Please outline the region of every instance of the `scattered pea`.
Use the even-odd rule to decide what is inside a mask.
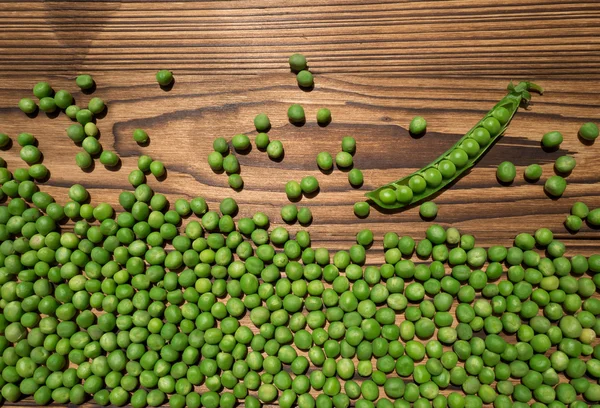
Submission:
[[[317,122],[319,125],[324,126],[328,125],[331,121],[332,118],[330,109],[324,108],[320,108],[317,112],[317,117],[316,115]]]
[[[498,166],[496,175],[499,181],[505,183],[509,183],[513,182],[516,176],[516,169],[513,163],[508,161],[504,161]]]
[[[559,176],[550,176],[546,181],[544,187],[545,191],[550,195],[554,197],[561,197],[564,192],[567,186],[567,182],[563,177]]]
[[[541,142],[543,147],[548,148],[558,148],[563,141],[563,136],[560,132],[556,131],[552,131],[547,133],[543,135],[542,140]]]
[[[293,72],[298,72],[307,69],[307,61],[305,56],[301,54],[292,54],[289,58],[289,63],[290,67]]]
[[[305,120],[305,114],[304,110],[302,106],[298,104],[292,104],[288,109],[288,117],[290,122],[296,124],[302,124]]]
[[[592,141],[596,139],[599,135],[599,131],[598,127],[595,123],[589,122],[588,123],[584,123],[580,128],[578,133],[580,137],[586,140]]]
[[[81,89],[83,90],[87,90],[93,88],[94,84],[94,81],[92,76],[87,74],[84,74],[77,76],[75,81],[77,86]]]
[[[534,182],[540,179],[542,175],[542,168],[540,165],[536,164],[531,164],[525,169],[524,173],[524,177],[526,180]]]
[[[139,144],[143,144],[148,142],[149,138],[147,132],[142,129],[137,128],[133,132],[133,140]]]
[[[156,76],[156,80],[160,86],[168,86],[173,82],[174,78],[172,72],[168,70],[161,70],[157,72]]]
[[[314,84],[314,79],[312,73],[307,70],[303,70],[297,73],[297,81],[299,86],[303,88],[309,88],[313,86]]]
[[[427,124],[426,120],[422,117],[421,116],[417,116],[412,119],[412,120],[409,126],[409,130],[410,134],[415,135],[421,135],[425,133]]]

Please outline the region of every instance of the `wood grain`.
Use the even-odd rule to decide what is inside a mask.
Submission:
[[[359,230],[370,227],[378,240],[368,254],[367,264],[383,263],[381,240],[387,230],[421,239],[428,225],[419,218],[418,207],[391,214],[373,210],[367,219],[356,219],[351,206],[369,190],[413,172],[445,151],[503,96],[509,80],[532,80],[547,89],[543,96],[535,95],[529,110],[520,110],[503,138],[477,166],[434,200],[441,207],[436,222],[475,235],[479,245],[510,245],[516,233],[548,226],[568,247],[567,255],[600,253],[599,232],[586,226],[576,235],[570,234],[562,224],[574,201],[585,201],[591,207],[600,207],[599,173],[600,157],[598,143],[584,146],[575,135],[581,123],[600,120],[600,10],[596,1],[389,1],[319,0],[304,4],[288,0],[273,2],[254,0],[250,1],[162,2],[2,2],[0,8],[0,130],[14,138],[21,131],[35,134],[52,176],[41,188],[65,203],[69,186],[78,182],[90,189],[93,204],[105,201],[117,206],[119,192],[130,189],[126,175],[136,167],[137,156],[144,153],[164,162],[169,172],[164,182],[149,177],[148,184],[171,199],[204,196],[214,209],[222,197],[233,196],[240,205],[240,218],[263,210],[280,226],[279,208],[288,202],[283,189],[286,182],[311,174],[319,178],[320,194],[297,205],[311,207],[315,219],[309,229],[315,247],[325,247],[332,251],[349,248]],[[93,172],[81,172],[73,161],[78,148],[65,136],[69,118],[40,113],[31,120],[16,108],[19,98],[30,95],[33,84],[47,79],[55,89],[69,89],[82,106],[94,95],[107,101],[108,111],[98,124],[104,149],[114,149],[123,159],[120,171],[107,170],[97,161]],[[215,136],[254,135],[252,118],[261,111],[267,113],[272,121],[271,139],[280,139],[285,147],[285,160],[275,163],[257,149],[239,157],[246,187],[239,193],[228,188],[226,175],[213,173],[205,162]],[[322,174],[314,162],[318,151],[338,152],[344,135],[353,135],[359,142],[354,164],[365,173],[365,184],[359,189],[350,188],[344,171]],[[553,173],[553,161],[562,154],[574,155],[578,166],[568,178],[567,192],[558,200],[550,200],[543,191],[543,179]],[[299,90],[286,60],[293,52],[304,53],[317,80],[313,92]],[[495,179],[495,166],[508,159],[517,165],[518,177],[510,187],[500,186]],[[539,146],[540,137],[549,130],[561,130],[566,138],[558,152],[546,153]],[[307,113],[308,123],[300,128],[289,124],[286,115],[288,105],[301,102]],[[414,115],[426,116],[429,132],[419,140],[411,138],[405,129]],[[80,73],[93,74],[98,87],[92,96],[78,92],[73,80]],[[162,90],[153,79],[155,71],[165,68],[173,71],[177,80],[171,91]],[[526,165],[539,162],[545,171],[541,182],[527,184],[521,176]],[[316,125],[314,118],[319,107],[331,108],[334,122],[323,128]],[[139,147],[131,138],[133,128],[145,128],[152,139],[148,147]],[[1,153],[11,170],[24,166],[15,147]],[[301,227],[292,224],[288,229],[294,233]]]

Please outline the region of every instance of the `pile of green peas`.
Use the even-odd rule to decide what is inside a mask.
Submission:
[[[272,226],[268,216],[260,212],[245,217],[234,198],[226,198],[213,210],[203,198],[169,200],[145,184],[144,174],[154,161],[142,155],[135,174],[129,176],[135,191],[124,191],[119,195],[120,213],[107,203],[90,204],[90,193],[79,183],[69,188],[69,201],[62,206],[35,185],[25,189],[5,170],[1,191],[8,202],[0,207],[0,395],[10,403],[31,395],[37,404],[82,404],[91,399],[99,405],[229,408],[241,402],[253,408],[275,403],[284,408],[337,408],[482,407],[485,403],[498,407],[581,408],[600,403],[600,347],[595,338],[600,332],[600,301],[596,296],[600,278],[600,255],[566,257],[567,248],[548,228],[516,235],[513,246],[480,247],[473,236],[432,223],[421,240],[388,232],[377,246],[373,232],[364,228],[349,249],[334,251],[312,246],[309,232],[300,230],[293,237],[285,226]],[[591,210],[583,203],[575,203],[570,215],[600,225],[600,209]],[[384,264],[367,263],[367,251],[383,246]],[[62,227],[68,219],[74,227]]]

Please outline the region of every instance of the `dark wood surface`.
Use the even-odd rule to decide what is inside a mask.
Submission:
[[[429,224],[420,219],[417,207],[394,213],[372,212],[368,219],[356,219],[351,206],[368,191],[413,172],[442,153],[466,132],[504,95],[508,81],[531,80],[546,88],[544,96],[534,95],[530,110],[520,110],[503,137],[475,168],[434,199],[440,210],[435,222],[475,235],[480,245],[510,245],[516,233],[548,226],[568,247],[567,255],[600,253],[598,232],[586,226],[577,235],[569,234],[562,224],[574,201],[583,201],[593,208],[600,206],[599,172],[600,166],[599,143],[584,146],[576,136],[581,123],[600,120],[600,10],[597,2],[524,0],[520,1],[369,2],[320,0],[309,3],[278,1],[86,3],[70,2],[5,2],[0,4],[0,130],[14,138],[22,131],[35,134],[52,178],[41,187],[64,204],[68,187],[78,182],[90,189],[93,205],[104,201],[117,205],[119,192],[129,188],[126,175],[136,167],[137,156],[144,153],[164,162],[169,174],[163,182],[149,177],[150,186],[172,199],[204,196],[214,209],[222,197],[233,196],[240,205],[240,216],[249,216],[256,211],[264,211],[280,226],[279,208],[288,202],[284,192],[285,182],[311,174],[319,178],[320,194],[297,203],[311,208],[315,219],[309,229],[315,247],[325,247],[333,251],[350,247],[358,230],[372,228],[377,241],[368,254],[368,264],[382,263],[381,238],[388,230],[420,239]],[[42,112],[30,120],[16,107],[20,97],[31,96],[32,85],[43,80],[72,92],[80,106],[96,95],[108,102],[106,116],[98,121],[103,148],[116,150],[123,162],[119,171],[108,171],[97,161],[92,172],[82,172],[73,162],[78,149],[67,137],[64,129],[72,122],[63,114],[50,117]],[[215,137],[246,133],[254,136],[252,118],[261,111],[268,114],[273,125],[270,137],[284,142],[285,159],[276,163],[255,148],[240,158],[245,186],[240,193],[228,188],[226,175],[213,173],[205,162]],[[316,168],[315,156],[320,151],[336,153],[345,134],[357,138],[356,167],[364,171],[365,185],[359,189],[349,187],[346,173],[338,170],[326,176]],[[571,154],[578,160],[563,198],[552,200],[543,192],[543,181],[553,173],[553,161],[562,154]],[[316,85],[310,93],[299,89],[286,61],[293,52],[306,54]],[[496,166],[507,159],[516,163],[518,175],[512,186],[500,186],[495,177]],[[541,135],[554,129],[562,132],[566,138],[559,151],[547,154],[540,147]],[[285,113],[292,102],[304,105],[308,120],[301,128],[289,124]],[[412,116],[423,115],[428,121],[428,133],[420,139],[411,138],[406,130]],[[93,95],[82,94],[74,84],[76,74],[92,73],[98,86]],[[158,87],[153,74],[162,68],[173,70],[176,82],[168,92]],[[541,163],[545,175],[536,184],[523,181],[522,172],[530,163]],[[330,107],[334,122],[321,129],[314,118],[319,107]],[[140,147],[131,138],[133,128],[145,128],[152,139],[148,147]],[[24,166],[15,147],[1,153],[12,169]]]

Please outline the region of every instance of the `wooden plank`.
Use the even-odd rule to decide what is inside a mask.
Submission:
[[[224,196],[234,197],[240,205],[239,217],[251,216],[255,211],[265,211],[276,225],[282,225],[278,210],[288,202],[284,192],[285,182],[311,174],[319,179],[321,190],[315,197],[301,200],[297,205],[310,207],[315,218],[309,229],[315,247],[325,247],[332,251],[350,248],[358,231],[367,227],[375,232],[376,242],[368,253],[367,264],[383,263],[382,236],[388,230],[420,239],[428,225],[419,218],[418,207],[392,213],[373,210],[367,219],[356,219],[351,206],[369,190],[413,172],[447,149],[504,95],[508,80],[532,79],[546,89],[544,96],[535,95],[529,111],[520,110],[504,137],[476,167],[434,200],[441,207],[436,222],[475,235],[479,245],[510,245],[516,233],[548,226],[568,247],[567,255],[600,253],[598,231],[585,226],[579,234],[570,234],[562,224],[574,201],[585,201],[591,208],[600,207],[598,143],[584,146],[575,135],[581,123],[600,120],[600,13],[597,2],[523,0],[420,2],[313,1],[309,6],[286,0],[274,4],[261,0],[248,1],[99,3],[59,2],[5,2],[0,9],[0,71],[0,130],[14,138],[21,131],[35,134],[52,176],[41,188],[65,203],[69,186],[78,182],[90,189],[93,205],[104,201],[118,206],[118,193],[130,189],[126,175],[136,167],[137,156],[144,153],[164,162],[169,174],[163,182],[149,176],[148,185],[171,199],[204,196],[213,209]],[[16,108],[19,98],[31,95],[31,87],[39,80],[48,80],[55,89],[69,89],[82,107],[93,95],[105,99],[109,110],[98,123],[104,148],[114,150],[122,157],[120,171],[107,170],[98,162],[90,173],[77,169],[73,159],[79,149],[64,134],[69,118],[40,113],[31,120]],[[270,137],[284,142],[285,160],[275,163],[257,149],[239,157],[246,187],[239,193],[228,188],[226,175],[213,173],[205,161],[215,137],[246,133],[254,137],[252,118],[261,111],[268,114],[273,125]],[[318,151],[338,152],[344,135],[353,135],[359,142],[354,164],[365,173],[365,184],[359,190],[349,187],[346,172],[320,173],[314,160]],[[562,154],[573,154],[579,164],[568,178],[568,189],[560,200],[550,200],[543,191],[543,182],[526,183],[521,176],[527,164],[540,163],[544,171],[543,179],[553,173],[553,161]],[[307,55],[316,84],[311,93],[299,90],[286,58],[295,51]],[[517,165],[518,177],[510,187],[499,186],[495,178],[495,166],[508,159]],[[566,138],[558,152],[546,153],[538,146],[542,135],[549,130],[561,130]],[[291,103],[304,104],[308,122],[300,128],[289,124],[285,113]],[[92,96],[78,92],[73,80],[80,73],[93,74],[98,87]],[[428,134],[413,140],[405,130],[415,114],[428,119]],[[164,67],[175,72],[176,84],[167,92],[158,87],[153,74]],[[313,120],[319,107],[330,107],[334,122],[322,129]],[[152,139],[148,147],[139,147],[131,138],[133,128],[145,128]],[[11,170],[24,166],[15,147],[1,153]],[[287,227],[293,235],[302,227],[293,225]]]

